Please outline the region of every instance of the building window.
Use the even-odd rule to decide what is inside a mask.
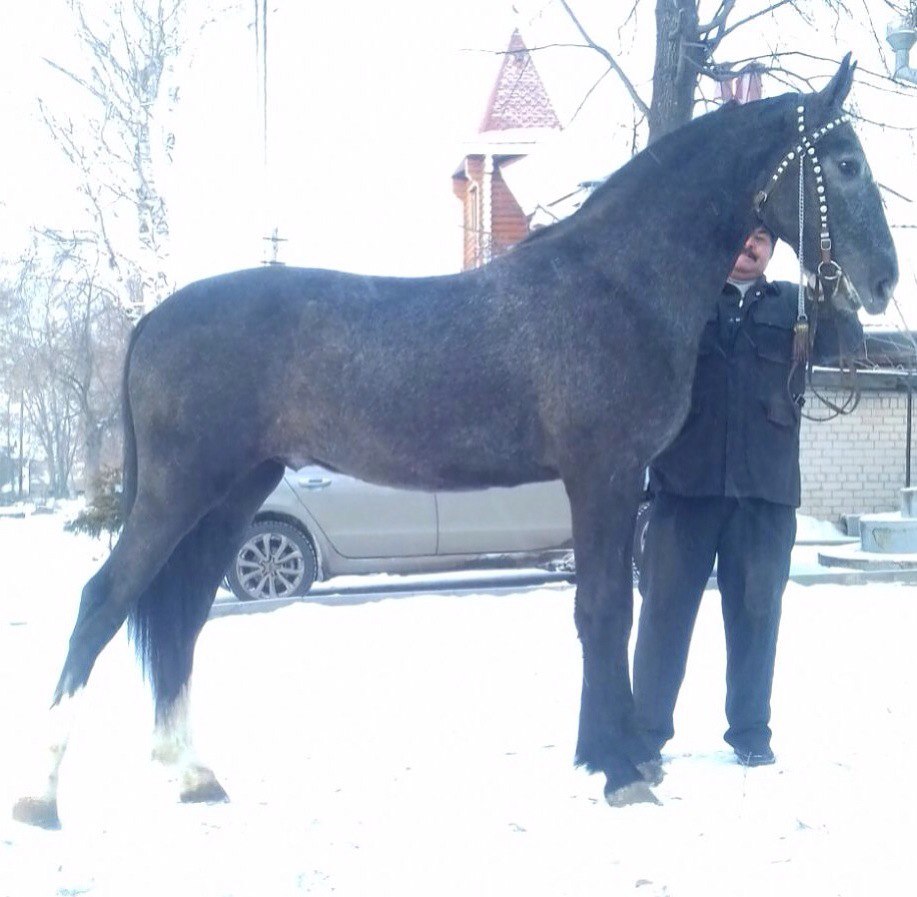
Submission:
[[[479,184],[471,183],[468,188],[468,208],[467,225],[469,230],[471,251],[470,260],[472,267],[479,267],[483,261],[483,238],[481,214],[481,198]]]

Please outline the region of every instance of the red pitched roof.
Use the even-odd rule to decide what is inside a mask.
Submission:
[[[520,128],[560,128],[560,124],[531,56],[517,29],[513,34],[505,55],[480,128],[481,132],[506,130]]]

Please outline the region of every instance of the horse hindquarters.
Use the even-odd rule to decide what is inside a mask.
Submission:
[[[576,762],[593,772],[602,771],[606,776],[605,795],[610,804],[655,801],[644,779],[654,778],[653,755],[637,733],[629,672],[628,647],[633,618],[633,594],[631,552],[635,516],[640,494],[640,471],[613,474],[603,466],[565,480],[571,506],[577,578],[575,605],[575,621],[583,652],[583,679]]]

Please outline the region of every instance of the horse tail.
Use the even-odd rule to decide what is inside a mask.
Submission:
[[[131,609],[128,618],[128,634],[134,645],[143,673],[151,688],[154,701],[156,723],[161,724],[168,720],[176,703],[182,696],[191,676],[194,646],[198,635],[206,620],[215,594],[217,582],[201,582],[196,562],[199,558],[205,566],[208,553],[213,550],[213,540],[200,524],[185,535]]]
[[[186,592],[181,576],[185,552],[180,552],[176,549],[164,564],[130,609],[127,620],[129,637],[134,646],[143,672],[152,687],[158,721],[165,717],[178,697],[190,674],[190,665],[187,655],[187,640],[183,621]],[[121,505],[125,524],[136,500],[138,485],[138,462],[134,415],[128,383],[134,347],[147,320],[144,316],[136,324],[130,338],[123,371],[122,386],[123,464]]]
[[[282,478],[284,468],[282,463],[272,460],[262,463],[239,479],[224,497],[203,514],[179,542],[130,612],[128,627],[145,675],[152,687],[157,724],[167,723],[172,716],[173,708],[186,692],[192,672],[194,647],[198,636],[207,619],[218,587],[248,524],[261,504]]]
[[[188,474],[171,470],[164,499],[169,511],[193,523],[180,537],[151,580],[133,602],[127,615],[128,633],[153,694],[157,725],[169,721],[176,703],[185,697],[192,670],[194,646],[208,615],[218,587],[247,526],[265,497],[272,491],[283,475],[283,464],[271,460],[244,475],[215,503],[195,508],[193,490],[184,488]],[[124,366],[122,401],[124,440],[122,504],[125,524],[138,494],[138,458],[134,411],[143,419],[143,406],[133,407],[128,385],[134,349],[147,318],[140,319],[131,337]],[[145,455],[145,469],[161,467],[164,461],[152,451]],[[155,527],[164,521],[154,521]]]
[[[284,465],[272,459],[241,475],[228,491],[209,504],[187,486],[188,471],[168,471],[164,503],[169,513],[191,523],[128,611],[128,633],[153,694],[157,725],[169,722],[177,702],[187,696],[196,640],[206,621],[218,587],[251,518],[282,477]],[[128,383],[133,350],[145,322],[145,317],[137,324],[129,344],[123,379],[124,461],[122,504],[126,521],[138,492],[138,464],[134,412],[142,418],[144,409],[132,407]],[[151,450],[145,457],[145,469],[161,467],[166,461]],[[193,460],[193,447],[188,446],[189,466]],[[207,472],[198,467],[197,477]],[[204,501],[199,508],[192,504],[197,501]],[[164,521],[153,521],[155,527]]]
[[[122,521],[126,520],[133,506],[137,489],[137,453],[133,414],[130,400],[128,384],[130,364],[134,346],[144,325],[146,317],[140,319],[133,329],[125,357],[122,379],[122,412],[123,446],[122,489],[121,501]]]

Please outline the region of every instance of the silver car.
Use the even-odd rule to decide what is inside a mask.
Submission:
[[[259,510],[227,574],[227,583],[239,600],[304,595],[314,582],[345,574],[430,572],[482,566],[542,566],[568,559],[572,546],[571,521],[567,496],[561,481],[467,492],[417,492],[373,485],[313,465],[295,472],[290,470]]]

